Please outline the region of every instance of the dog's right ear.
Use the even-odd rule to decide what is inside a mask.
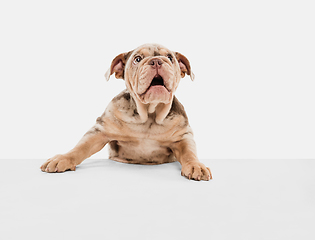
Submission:
[[[105,74],[105,79],[108,81],[113,73],[115,73],[115,77],[118,79],[124,79],[124,72],[126,63],[128,59],[133,51],[131,51],[129,52],[120,54],[114,58],[111,64],[111,66],[107,71]]]

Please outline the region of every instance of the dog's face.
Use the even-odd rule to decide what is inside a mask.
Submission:
[[[187,73],[193,81],[194,76],[191,71],[190,64],[187,58],[181,54],[176,52],[173,52],[162,46],[157,44],[145,44],[132,51],[118,55],[112,62],[111,66],[105,76],[108,80],[111,74],[115,73],[116,78],[121,78],[126,81],[126,85],[129,91],[144,104],[153,103],[169,103],[172,101],[174,93],[178,86],[181,77],[184,77]]]

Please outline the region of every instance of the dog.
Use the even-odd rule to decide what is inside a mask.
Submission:
[[[188,74],[193,81],[194,76],[188,59],[180,53],[171,51],[158,44],[145,44],[131,51],[120,54],[113,59],[110,67],[105,76],[107,82],[114,73],[116,78],[125,80],[126,89],[112,99],[105,111],[96,121],[95,125],[88,131],[74,148],[65,154],[55,156],[49,159],[41,166],[41,171],[51,173],[75,170],[82,161],[99,151],[107,144],[109,145],[109,159],[124,163],[139,164],[159,164],[177,161],[181,164],[181,174],[187,178],[199,181],[212,179],[211,170],[198,160],[196,152],[196,146],[184,107],[174,95],[181,78]]]

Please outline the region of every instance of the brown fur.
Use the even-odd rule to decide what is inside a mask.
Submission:
[[[190,179],[201,180],[208,180],[212,178],[210,170],[199,162],[196,153],[196,148],[191,129],[184,108],[174,95],[181,77],[188,73],[193,80],[193,75],[188,59],[180,53],[173,52],[159,45],[153,44],[141,46],[133,51],[121,54],[114,58],[109,70],[104,77],[108,78],[114,73],[117,78],[125,79],[127,89],[123,91],[112,100],[101,117],[97,118],[96,123],[83,137],[80,141],[72,150],[65,154],[56,156],[46,161],[41,167],[41,171],[52,172],[62,172],[68,170],[72,170],[85,159],[100,150],[107,144],[109,145],[109,158],[120,162],[138,164],[159,164],[178,161],[182,164],[182,175]],[[163,80],[164,85],[152,85],[152,79],[159,75]]]

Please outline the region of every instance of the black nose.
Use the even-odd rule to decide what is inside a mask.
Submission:
[[[163,64],[162,60],[158,59],[155,58],[155,59],[150,60],[149,65],[150,65],[154,68],[158,68]]]

